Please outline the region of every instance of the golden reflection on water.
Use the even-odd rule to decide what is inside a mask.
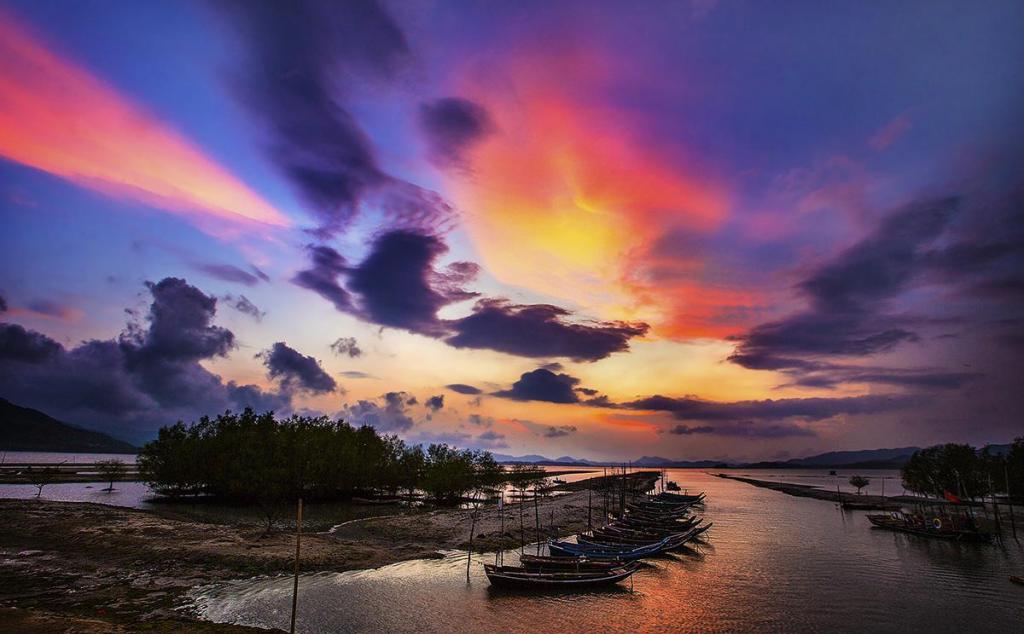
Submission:
[[[491,588],[477,565],[469,585],[465,581],[465,554],[454,554],[443,560],[407,562],[369,572],[306,575],[301,584],[299,625],[302,632],[586,632],[609,631],[654,632],[877,631],[1017,631],[1024,618],[1021,589],[1008,583],[1008,575],[1024,572],[1021,550],[1012,540],[1005,546],[944,543],[871,529],[862,512],[843,512],[832,503],[794,497],[690,470],[669,472],[669,477],[690,489],[709,492],[704,515],[714,523],[706,544],[652,560],[627,583],[606,591],[571,594],[510,593]],[[212,620],[262,626],[287,626],[291,580],[248,580],[197,591],[199,611]],[[514,563],[515,555],[509,552],[505,563]]]

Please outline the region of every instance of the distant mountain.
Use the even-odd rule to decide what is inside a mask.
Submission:
[[[872,469],[899,469],[920,447],[905,447],[847,451],[837,451],[782,461],[766,461],[750,463],[727,463],[720,460],[674,460],[657,456],[644,456],[630,463],[634,468],[656,469],[671,468],[696,468],[700,469],[737,467],[742,468],[775,469],[845,468]],[[524,463],[540,465],[575,466],[621,466],[629,463],[621,461],[596,461],[568,456],[562,456],[554,460],[538,455],[513,456],[504,454],[493,454],[498,463]],[[1000,455],[1007,453],[1011,444],[988,445],[990,453]]]
[[[543,456],[533,454],[521,456],[515,456],[497,453],[492,453],[492,455],[497,462],[502,463],[528,463],[551,462],[551,460]]]
[[[99,453],[134,453],[138,450],[129,443],[115,439],[103,433],[87,430],[61,422],[40,411],[18,406],[0,397],[0,450],[13,451],[43,451]]]
[[[829,452],[812,456],[782,461],[770,461],[753,463],[742,465],[747,468],[864,468],[893,469],[898,468],[905,464],[919,447],[903,447],[868,450],[844,451]]]

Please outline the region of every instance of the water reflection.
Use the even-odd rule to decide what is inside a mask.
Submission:
[[[299,627],[302,632],[398,632],[431,631],[573,632],[625,630],[645,632],[680,631],[737,632],[790,631],[1017,631],[1024,619],[1021,589],[1008,583],[1007,577],[1024,569],[1021,551],[1014,542],[998,546],[939,542],[871,529],[862,512],[844,513],[831,503],[789,496],[693,471],[671,471],[670,478],[691,489],[704,489],[710,494],[705,513],[715,523],[707,544],[653,560],[633,577],[634,584],[607,591],[565,595],[515,594],[492,589],[476,562],[467,585],[464,554],[454,553],[442,560],[407,562],[370,571],[306,575],[301,581]],[[265,627],[287,627],[291,594],[290,578],[247,580],[201,589],[196,594],[197,608],[207,619]],[[515,554],[508,553],[505,563],[515,563]]]

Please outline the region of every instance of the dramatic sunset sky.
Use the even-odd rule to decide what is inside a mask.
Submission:
[[[1024,2],[777,2],[696,0],[667,2],[244,2],[2,0],[0,21],[0,397],[139,443],[166,424],[241,407],[336,416],[417,442],[444,442],[503,453],[622,460],[653,454],[675,459],[780,459],[825,451],[947,442],[1008,442],[1024,425]]]

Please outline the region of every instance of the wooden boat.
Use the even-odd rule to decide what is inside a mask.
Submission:
[[[632,561],[656,555],[664,550],[671,543],[668,538],[652,545],[633,547],[619,547],[592,545],[558,541],[549,542],[548,547],[552,555],[558,556],[577,557],[581,556],[594,560],[611,560]]]
[[[657,518],[646,515],[639,515],[635,513],[627,513],[624,515],[618,515],[612,524],[629,527],[638,531],[659,530],[673,531],[673,529],[682,531],[701,519],[694,515],[678,517],[667,517]]]
[[[577,535],[577,542],[582,545],[596,547],[622,548],[652,546],[668,542],[671,546],[665,545],[661,550],[671,550],[680,546],[706,531],[706,527],[695,526],[687,531],[670,535],[657,539],[608,535],[601,533],[589,536],[585,535]]]
[[[680,491],[681,489],[679,485],[674,481],[670,481],[667,483],[665,488],[669,491]]]
[[[700,524],[703,520],[695,517],[685,522],[674,524],[670,527],[646,526],[639,526],[616,522],[608,525],[600,529],[595,529],[595,533],[599,532],[630,537],[647,537],[662,538],[671,534],[683,532],[695,525]]]
[[[691,495],[663,492],[652,496],[655,500],[667,502],[686,503],[694,504],[703,502],[706,496],[703,492],[697,495]]]
[[[551,553],[556,555],[563,554],[573,556],[584,556],[590,559],[610,559],[633,560],[656,555],[679,547],[691,539],[695,533],[695,528],[686,532],[664,538],[655,542],[644,544],[636,544],[617,542],[599,542],[585,536],[578,536],[576,544],[565,542],[549,542],[549,549]]]
[[[991,533],[972,527],[962,527],[954,524],[951,518],[934,517],[930,523],[897,511],[890,514],[881,514],[867,515],[867,519],[877,528],[932,538],[945,539],[957,541],[984,542],[990,542],[992,538]]]
[[[624,566],[623,562],[615,561],[596,561],[580,557],[561,557],[532,555],[522,554],[520,558],[520,565],[529,570],[538,572],[549,571],[566,571],[585,572],[604,571]]]
[[[645,530],[617,525],[610,525],[591,531],[591,534],[596,537],[605,537],[613,539],[656,541],[672,535],[683,533],[695,526],[700,524],[703,520],[694,518],[695,521],[680,525],[671,529],[651,529]]]
[[[493,586],[526,589],[582,589],[615,584],[631,576],[640,566],[640,562],[631,562],[605,571],[583,572],[533,572],[521,567],[499,566],[485,563],[485,573]]]
[[[688,512],[692,504],[686,503],[667,503],[644,501],[638,501],[627,504],[626,508],[632,511],[656,514],[679,514]]]
[[[893,508],[893,504],[854,500],[844,500],[840,502],[841,509],[850,510],[884,510],[889,508]]]

